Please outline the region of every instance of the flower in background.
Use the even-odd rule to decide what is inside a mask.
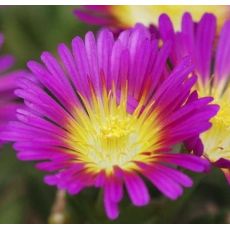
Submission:
[[[173,41],[173,48],[170,56],[172,63],[176,65],[187,55],[191,55],[195,67],[195,71],[198,77],[197,84],[195,84],[195,88],[198,92],[200,96],[210,96],[214,97],[214,102],[220,106],[220,109],[217,115],[211,120],[212,124],[212,128],[201,135],[201,139],[204,145],[204,156],[208,158],[212,163],[218,167],[220,167],[225,174],[228,181],[230,184],[230,89],[229,85],[230,69],[230,21],[226,21],[222,29],[218,38],[216,36],[216,19],[214,15],[210,14],[205,14],[197,24],[195,24],[190,14],[187,13],[183,15],[181,30],[175,34],[172,23],[167,15],[162,15],[159,20],[159,27],[160,33],[164,41],[169,40]]]
[[[9,72],[9,69],[13,66],[14,62],[14,60],[13,56],[6,54],[8,55],[4,55],[0,56],[0,132],[4,131],[6,128],[8,122],[16,118],[16,110],[20,104],[17,102],[17,98],[14,94],[14,90],[16,89],[17,80],[23,73],[23,71],[13,71]],[[0,34],[0,49],[3,44],[4,40],[4,38],[2,34]],[[2,144],[1,140],[0,144]]]
[[[173,23],[175,28],[179,28],[181,17],[187,11],[191,13],[195,21],[198,21],[205,12],[214,13],[218,18],[218,27],[220,28],[223,24],[226,19],[229,18],[230,12],[230,6],[222,5],[174,5],[147,5],[143,6],[135,5],[103,5],[101,6],[83,6],[78,8],[74,10],[74,14],[81,20],[87,23],[97,25],[114,27],[120,29],[128,28],[134,26],[138,22],[142,23],[148,26],[151,24],[157,25],[158,19],[159,16],[164,13],[167,13],[171,19]]]
[[[134,206],[142,206],[148,204],[150,197],[144,178],[148,179],[159,190],[170,199],[176,199],[183,194],[183,187],[192,187],[192,181],[185,173],[174,167],[178,166],[196,172],[203,172],[209,169],[208,161],[197,156],[184,153],[173,152],[172,147],[185,140],[197,136],[212,126],[209,121],[217,112],[218,106],[209,104],[213,98],[207,97],[198,99],[195,93],[190,94],[190,90],[196,81],[196,77],[190,74],[193,69],[189,58],[185,58],[170,74],[165,81],[166,60],[170,51],[170,44],[166,42],[159,50],[158,41],[153,39],[148,29],[139,24],[133,29],[123,31],[116,40],[110,31],[102,30],[96,40],[92,32],[87,33],[84,41],[79,37],[73,38],[71,50],[64,44],[58,45],[59,61],[50,53],[45,51],[41,56],[42,64],[30,60],[28,65],[33,75],[29,77],[25,76],[19,83],[20,89],[16,89],[16,94],[25,100],[26,109],[19,109],[17,115],[18,121],[11,122],[6,132],[2,133],[3,139],[16,142],[14,146],[18,153],[18,159],[39,162],[35,167],[53,174],[45,176],[45,182],[50,185],[55,185],[60,189],[67,190],[69,194],[77,194],[86,187],[96,186],[103,189],[104,204],[107,215],[111,219],[117,218],[119,214],[119,204],[124,194],[124,186]]]

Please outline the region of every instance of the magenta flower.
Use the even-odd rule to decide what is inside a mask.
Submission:
[[[218,106],[209,104],[213,98],[207,97],[198,99],[195,93],[190,94],[191,89],[196,81],[196,77],[190,74],[193,69],[189,58],[185,58],[170,74],[165,81],[166,60],[170,51],[170,44],[166,43],[159,49],[157,40],[154,40],[148,30],[143,25],[136,25],[135,29],[126,30],[119,35],[118,39],[114,39],[113,34],[107,30],[102,30],[96,40],[92,32],[86,34],[84,42],[80,37],[73,38],[71,50],[64,43],[58,46],[58,59],[48,52],[41,54],[42,65],[34,61],[29,61],[28,66],[34,77],[25,77],[19,82],[20,89],[16,89],[16,94],[25,100],[26,109],[19,109],[17,114],[18,120],[10,124],[7,132],[1,133],[4,139],[16,142],[14,146],[18,153],[18,158],[22,160],[39,161],[36,168],[52,173],[45,177],[45,182],[50,185],[55,185],[73,195],[77,194],[85,188],[93,186],[103,189],[104,204],[107,215],[111,219],[117,218],[119,214],[119,204],[126,190],[133,204],[137,206],[142,206],[148,204],[150,197],[144,178],[148,179],[151,183],[167,197],[174,200],[182,195],[183,187],[192,187],[192,181],[185,173],[174,167],[178,166],[196,172],[206,171],[209,167],[208,161],[189,154],[173,152],[172,147],[185,140],[199,135],[210,127],[209,119],[217,113]]]
[[[19,105],[17,101],[17,97],[14,95],[14,91],[16,88],[16,83],[17,83],[16,79],[20,77],[23,73],[23,71],[13,71],[9,72],[9,69],[13,66],[14,62],[14,60],[13,56],[6,54],[8,55],[4,55],[0,56],[0,111],[1,109],[0,116],[0,132],[4,131],[6,128],[8,122],[16,118],[16,109],[17,109]],[[0,49],[3,44],[4,40],[4,38],[2,34],[0,34]],[[1,140],[0,144],[2,144]]]
[[[230,96],[229,79],[230,75],[230,21],[226,21],[218,37],[216,33],[216,17],[211,14],[205,14],[201,19],[198,24],[194,23],[190,14],[186,13],[182,19],[181,31],[175,33],[170,20],[167,15],[162,15],[159,21],[159,28],[163,40],[171,40],[173,47],[170,57],[172,62],[176,65],[188,54],[192,56],[192,59],[195,66],[195,71],[198,77],[197,83],[195,84],[195,88],[198,92],[200,96],[210,96],[214,97],[214,102],[220,106],[220,109],[216,117],[211,120],[212,124],[212,128],[200,136],[204,146],[203,148],[199,147],[200,151],[202,148],[203,155],[224,172],[230,185],[230,102],[229,104]],[[199,142],[191,142],[196,146]]]
[[[229,19],[230,6],[226,5],[189,5],[191,6],[183,5],[85,5],[77,8],[74,11],[75,16],[80,20],[89,24],[97,25],[102,26],[108,26],[113,28],[122,29],[133,27],[137,22],[142,23],[147,26],[151,24],[156,25],[159,17],[162,13],[166,13],[170,17],[173,24],[178,29],[180,24],[180,19],[184,12],[189,11],[193,17],[195,22],[199,21],[203,14],[207,12],[215,14],[218,19],[218,28],[221,28],[226,20]]]
[[[74,10],[74,13],[77,18],[89,24],[104,26],[113,26],[114,24],[118,24],[116,19],[111,15],[111,6],[107,5],[84,5],[86,6],[82,6],[77,9]],[[120,27],[120,28],[124,28],[121,24]]]

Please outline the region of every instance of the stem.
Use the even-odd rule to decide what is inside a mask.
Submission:
[[[51,211],[48,221],[51,224],[62,224],[66,222],[65,208],[66,206],[66,197],[65,199],[66,192],[63,190],[57,190],[56,197],[53,205]]]

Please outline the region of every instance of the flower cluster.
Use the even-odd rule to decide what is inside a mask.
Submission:
[[[44,52],[41,57],[43,65],[31,60],[28,65],[34,77],[25,77],[20,80],[16,94],[24,100],[27,108],[18,110],[18,120],[10,123],[7,131],[2,133],[2,138],[16,142],[14,146],[18,153],[18,158],[22,160],[35,160],[40,161],[36,167],[54,174],[45,177],[45,182],[66,190],[71,194],[78,194],[83,188],[91,186],[100,187],[104,190],[104,203],[107,215],[112,219],[116,218],[119,212],[118,205],[123,196],[125,187],[133,204],[139,206],[148,204],[150,197],[142,176],[146,178],[167,197],[175,199],[181,195],[183,187],[190,187],[192,183],[191,179],[172,165],[176,165],[197,172],[207,171],[209,167],[209,162],[199,157],[184,153],[173,152],[172,147],[188,139],[196,137],[201,133],[209,129],[211,125],[209,121],[218,111],[218,106],[210,104],[212,98],[208,97],[198,98],[195,92],[190,92],[196,81],[196,76],[192,75],[193,66],[189,57],[185,58],[169,73],[166,62],[170,51],[170,43],[166,43],[158,49],[158,41],[152,38],[151,33],[143,26],[138,24],[135,28],[123,31],[115,41],[112,33],[107,30],[102,30],[96,40],[91,32],[87,33],[84,42],[80,37],[73,38],[71,50],[64,44],[60,44],[58,48],[60,63],[48,52]]]
[[[95,36],[92,32],[88,32],[83,39],[77,36],[73,39],[70,47],[63,43],[57,47],[58,58],[46,51],[41,54],[41,63],[33,60],[28,62],[29,74],[20,74],[20,78],[15,79],[18,73],[0,79],[1,111],[0,124],[1,140],[14,142],[14,147],[20,160],[36,161],[36,168],[48,172],[44,179],[45,183],[52,185],[74,196],[87,187],[96,187],[103,190],[103,200],[106,213],[111,220],[119,216],[119,204],[127,193],[133,205],[140,206],[148,204],[151,198],[149,182],[164,195],[170,199],[174,200],[181,196],[184,188],[191,187],[193,182],[184,169],[200,173],[209,171],[211,164],[221,168],[230,183],[230,105],[229,101],[230,93],[228,76],[230,76],[230,21],[225,21],[229,7],[221,6],[214,9],[220,19],[217,25],[215,15],[207,13],[199,20],[205,9],[192,7],[194,21],[188,12],[183,15],[180,30],[178,26],[179,18],[184,10],[183,6],[177,8],[179,13],[175,14],[174,8],[164,8],[169,13],[160,15],[158,24],[149,17],[154,13],[160,14],[158,8],[118,6],[89,6],[76,10],[75,14],[82,20],[96,24],[116,27],[122,30],[115,34],[105,27]],[[12,57],[6,56],[0,59],[0,71],[3,71],[12,64]],[[18,107],[12,92],[17,83],[16,96],[24,101],[24,107]],[[154,23],[154,32],[144,25],[139,23],[135,24],[139,17],[144,18],[143,24]],[[214,8],[210,6],[208,11],[213,12]],[[170,19],[170,15],[177,15],[177,17]]]

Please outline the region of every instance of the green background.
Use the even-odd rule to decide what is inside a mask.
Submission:
[[[199,175],[191,174],[195,181],[195,186],[191,189],[187,189],[183,197],[175,201],[171,201],[165,198],[149,184],[152,197],[151,203],[147,206],[142,208],[138,208],[131,205],[127,195],[121,203],[121,212],[120,216],[116,221],[110,222],[105,216],[103,209],[101,192],[95,189],[91,189],[85,190],[77,196],[71,197],[67,196],[67,204],[63,214],[66,223],[230,223],[230,188],[227,184],[223,175],[219,170],[213,168],[212,172],[206,175]],[[96,30],[99,28],[90,26],[80,22],[73,16],[72,11],[75,7],[69,6],[9,6],[0,8],[0,31],[4,33],[6,41],[1,52],[13,54],[17,60],[16,68],[25,68],[27,61],[31,59],[39,60],[39,56],[42,51],[48,50],[56,54],[56,46],[61,42],[70,43],[73,37],[77,35],[84,36],[85,32],[89,30]],[[45,185],[43,182],[44,173],[35,170],[32,162],[21,162],[16,159],[15,153],[9,145],[5,145],[0,151],[0,223],[47,223],[50,215],[51,209],[55,199],[56,188]]]

